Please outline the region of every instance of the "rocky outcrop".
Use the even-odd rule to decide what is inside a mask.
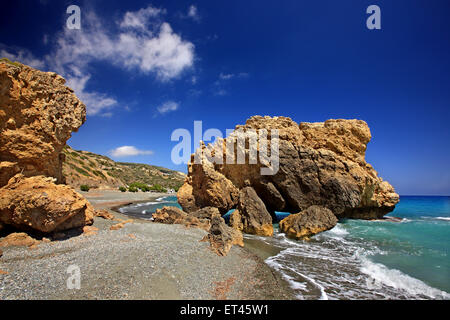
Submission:
[[[103,209],[99,209],[101,210],[95,210],[94,216],[95,215],[96,217],[100,217],[107,220],[114,220],[115,218],[115,216],[107,210]]]
[[[221,256],[226,256],[233,245],[244,246],[242,233],[240,231],[228,226],[220,215],[217,208],[210,207],[206,207],[190,213],[187,213],[175,207],[164,207],[161,209],[157,209],[156,212],[152,214],[153,221],[158,223],[173,224],[180,224],[189,227],[199,228],[209,232],[201,241],[208,241],[212,250]]]
[[[65,84],[65,80],[55,73],[47,72],[42,72],[24,65],[17,66],[0,60],[0,167],[2,168],[0,178],[0,187],[6,184],[11,177],[20,172],[26,176],[44,175],[56,178],[58,183],[63,183],[62,168],[63,157],[61,152],[72,132],[77,130],[86,121],[86,107]]]
[[[235,187],[233,183],[222,174],[216,170],[213,164],[207,160],[204,154],[200,156],[203,165],[190,165],[188,168],[188,174],[187,181],[179,190],[177,194],[178,200],[183,209],[188,212],[192,212],[204,207],[217,207],[222,215],[226,213],[237,204],[239,189]],[[194,155],[192,155],[191,162],[194,162]]]
[[[224,219],[219,216],[214,216],[211,221],[211,226],[208,234],[201,241],[209,241],[211,249],[219,255],[222,256],[226,256],[230,250],[233,245],[238,245],[242,247],[244,246],[242,233],[237,230],[230,227],[225,223]]]
[[[18,63],[11,63],[6,60],[0,60],[0,224],[10,225],[18,229],[45,232],[53,232],[83,226],[92,222],[94,211],[88,202],[71,188],[63,185],[62,165],[64,157],[61,152],[72,132],[77,130],[86,120],[86,107],[75,95],[71,89],[64,85],[65,81],[62,77],[54,73],[42,72]]]
[[[188,214],[199,219],[207,219],[211,220],[214,216],[219,216],[220,218],[220,213],[218,209],[213,207],[206,207],[190,213]]]
[[[10,179],[8,184],[0,189],[0,221],[5,224],[23,230],[34,230],[46,233],[64,230],[83,226],[93,222],[94,210],[87,200],[68,186],[54,184],[54,178],[38,176],[27,178],[20,174]]]
[[[0,241],[0,247],[18,246],[33,247],[37,246],[40,242],[40,241],[33,238],[28,235],[29,234],[23,233],[11,233]]]
[[[286,117],[266,117],[256,116],[248,119],[245,125],[238,125],[230,136],[223,140],[219,139],[214,145],[201,146],[196,152],[203,162],[195,163],[193,154],[188,167],[188,176],[183,186],[178,193],[179,202],[185,211],[190,212],[206,206],[217,207],[221,214],[238,207],[240,190],[251,186],[272,217],[275,211],[295,213],[302,211],[313,205],[318,205],[329,209],[338,217],[369,219],[379,218],[392,211],[399,198],[390,184],[379,177],[376,171],[365,160],[366,147],[371,138],[370,130],[366,123],[360,120],[329,120],[318,123],[297,123]],[[268,130],[270,141],[278,142],[278,150],[275,149],[274,154],[278,151],[279,167],[272,175],[261,175],[261,169],[266,167],[267,161],[259,158],[254,164],[249,163],[250,152],[248,147],[250,139],[264,130]],[[245,164],[227,164],[227,155],[231,153],[227,143],[230,138],[237,139],[242,136],[247,137],[247,143],[233,147],[234,154],[245,153]],[[239,209],[230,219],[239,228],[243,228],[242,213]],[[223,164],[212,161],[211,156],[223,154]],[[278,130],[278,138],[270,136],[271,130]],[[263,144],[259,143],[256,147],[259,155]],[[259,210],[262,216],[267,216],[265,210]]]
[[[332,229],[336,225],[338,221],[335,215],[329,209],[314,205],[299,213],[290,215],[284,219],[280,221],[279,225],[280,227],[280,231],[286,234],[290,238],[296,239],[298,240],[307,238],[321,232]]]
[[[187,227],[194,227],[203,229],[207,231],[210,229],[210,219],[198,218],[179,209],[175,207],[164,207],[161,209],[157,209],[155,213],[152,214],[153,221],[158,223],[171,224],[179,224],[183,225]]]
[[[239,199],[237,209],[232,214],[230,218],[230,225],[234,228],[250,234],[254,234],[264,236],[272,236],[273,232],[272,217],[265,207],[264,203],[258,196],[252,187],[244,187],[239,193]]]
[[[121,222],[115,224],[110,227],[110,230],[117,230],[121,229],[128,223],[132,223],[135,221],[132,219],[125,220],[119,219],[116,220]]]
[[[93,226],[84,226],[82,229],[84,235],[87,236],[96,235],[99,230],[99,229]]]

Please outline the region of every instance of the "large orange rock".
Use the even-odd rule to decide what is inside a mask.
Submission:
[[[204,153],[201,156],[202,165],[189,164],[188,169],[188,176],[185,184],[181,187],[177,193],[178,201],[185,211],[190,212],[196,211],[201,208],[208,207],[214,207],[218,208],[221,214],[224,214],[236,205],[239,197],[238,195],[239,191],[224,175],[217,171],[212,163],[208,161]],[[194,154],[191,157],[191,163],[194,163]]]
[[[368,126],[363,120],[329,120],[317,123],[297,123],[286,117],[267,117],[255,116],[247,120],[246,125],[238,125],[226,139],[218,139],[215,144],[206,146],[202,144],[195,152],[202,159],[201,163],[195,163],[193,154],[188,165],[188,177],[177,194],[179,202],[185,211],[194,211],[205,206],[217,207],[222,214],[238,207],[240,191],[247,187],[252,187],[265,206],[268,212],[273,216],[276,211],[295,213],[302,211],[313,205],[319,205],[329,209],[338,217],[369,219],[380,218],[393,210],[400,199],[392,186],[380,177],[370,164],[365,161],[365,152],[372,135]],[[266,167],[267,162],[263,163],[259,157],[255,163],[249,164],[250,151],[248,147],[251,136],[260,133],[262,129],[267,130],[269,134],[272,129],[278,130],[278,141],[279,169],[272,175],[261,175],[261,168]],[[226,161],[227,155],[231,153],[227,144],[230,138],[247,137],[244,147],[237,145],[233,150],[235,154],[241,151],[245,154],[245,164],[231,164]],[[238,228],[243,228],[244,221],[239,217],[243,214],[239,211],[232,216],[231,222]],[[223,154],[223,164],[216,163],[205,155]],[[261,144],[257,144],[257,152],[261,151]],[[260,211],[265,216],[264,210]]]
[[[77,131],[86,119],[86,107],[65,84],[65,79],[54,73],[40,71],[19,63],[13,64],[6,60],[0,60],[0,225],[9,225],[24,230],[34,230],[42,232],[53,232],[83,226],[92,222],[94,211],[86,199],[67,186],[59,184],[64,182],[62,171],[63,156],[61,152],[72,132]]]
[[[329,209],[318,206],[312,206],[301,212],[296,214],[292,214],[280,221],[279,225],[280,227],[280,231],[286,234],[290,238],[296,239],[298,240],[307,238],[321,232],[332,229],[336,225],[338,221],[336,217]]]
[[[24,65],[15,65],[0,60],[0,187],[6,184],[11,177],[20,172],[26,176],[42,175],[56,178],[58,183],[64,182],[62,171],[62,157],[61,152],[72,132],[77,130],[86,121],[86,107],[76,96],[71,88],[65,86],[65,79],[55,73],[40,71]]]
[[[24,230],[35,230],[46,233],[64,230],[84,226],[93,222],[94,210],[90,203],[82,196],[76,192],[71,187],[64,185],[57,185],[53,182],[54,178],[40,176],[28,177],[18,174],[10,180],[8,184],[0,189],[0,222]]]
[[[272,217],[265,207],[264,203],[258,196],[252,187],[246,187],[240,190],[237,208],[230,216],[230,225],[236,229],[246,233],[264,236],[272,236],[274,231],[272,221]]]

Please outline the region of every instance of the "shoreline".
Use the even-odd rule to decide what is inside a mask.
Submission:
[[[255,278],[261,277],[263,278],[269,275],[268,271],[270,271],[272,278],[273,276],[279,285],[272,290],[278,291],[281,287],[285,292],[286,297],[282,299],[298,300],[298,298],[288,282],[282,278],[282,274],[273,269],[265,263],[265,259],[266,259],[277,254],[282,250],[276,248],[256,239],[247,238],[244,236],[244,248],[233,246],[246,252],[250,258],[255,260],[259,265],[263,272],[259,275],[255,275]],[[124,218],[128,217],[137,220],[148,223],[153,223],[148,220],[134,217],[120,212],[120,208],[127,206],[136,204],[156,201],[158,199],[172,196],[176,196],[176,194],[162,193],[153,193],[153,197],[143,200],[137,200],[132,202],[114,203],[103,203],[99,209],[105,209],[110,210]],[[278,299],[269,296],[268,299]],[[264,297],[259,299],[265,300]],[[88,200],[92,203],[89,197]]]
[[[244,247],[233,246],[235,248],[246,252],[249,258],[254,259],[258,264],[262,272],[258,275],[255,275],[255,278],[262,277],[260,280],[264,281],[267,276],[275,278],[275,279],[279,286],[277,286],[272,289],[276,292],[281,288],[285,292],[285,296],[283,299],[297,300],[298,299],[287,281],[283,279],[281,274],[266,264],[264,260],[279,253],[281,250],[275,248],[255,239],[249,239],[244,236]],[[120,208],[130,205],[155,201],[158,199],[172,196],[176,196],[176,194],[168,193],[153,193],[152,196],[146,199],[137,200],[132,202],[117,203],[111,202],[102,203],[97,209],[106,209],[114,212],[115,215],[119,214],[121,218],[132,218],[147,223],[153,223],[148,220],[134,217],[120,212]],[[276,299],[270,294],[267,299]],[[264,297],[259,299],[265,300],[266,298]],[[91,199],[87,198],[92,204]],[[271,275],[267,272],[270,271]]]
[[[35,248],[19,247],[3,247],[3,255],[0,259],[0,267],[5,273],[0,275],[0,300],[19,299],[45,300],[50,299],[149,299],[153,300],[170,299],[190,299],[194,300],[223,299],[245,300],[249,299],[266,300],[295,299],[295,295],[289,289],[289,284],[265,263],[261,257],[247,248],[234,246],[226,257],[220,257],[210,249],[208,243],[200,241],[207,232],[203,230],[176,225],[159,224],[140,219],[135,219],[118,230],[110,230],[110,227],[119,222],[95,217],[93,227],[99,229],[93,233],[79,235],[52,242],[40,242]],[[115,219],[129,220],[129,216],[113,210],[130,203],[150,201],[169,194],[125,194],[114,191],[97,191],[82,193],[96,209],[104,209],[114,214]],[[72,265],[79,266],[81,277],[81,285],[79,290],[67,289],[68,276],[67,268]]]

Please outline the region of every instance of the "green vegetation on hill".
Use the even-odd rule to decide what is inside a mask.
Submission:
[[[5,58],[0,58],[0,62],[3,62],[8,64],[13,65],[17,67],[21,67],[23,65],[18,62],[13,62],[9,60],[10,59],[3,57]]]
[[[78,188],[82,185],[88,185],[92,188],[99,187],[110,187],[116,189],[121,186],[125,188],[125,191],[131,189],[133,193],[139,190],[146,192],[151,191],[165,192],[170,189],[178,190],[183,183],[185,178],[185,174],[162,167],[144,164],[116,162],[106,156],[95,154],[91,152],[74,150],[68,146],[65,146],[62,153],[66,156],[63,165],[63,173],[68,184]]]

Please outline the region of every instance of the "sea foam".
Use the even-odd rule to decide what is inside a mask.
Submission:
[[[371,277],[375,286],[382,284],[386,285],[390,287],[404,291],[409,294],[415,296],[422,296],[435,299],[437,298],[444,299],[450,299],[450,294],[435,288],[429,286],[420,280],[412,277],[398,270],[389,268],[382,264],[373,262],[366,257],[361,257],[361,271]]]

